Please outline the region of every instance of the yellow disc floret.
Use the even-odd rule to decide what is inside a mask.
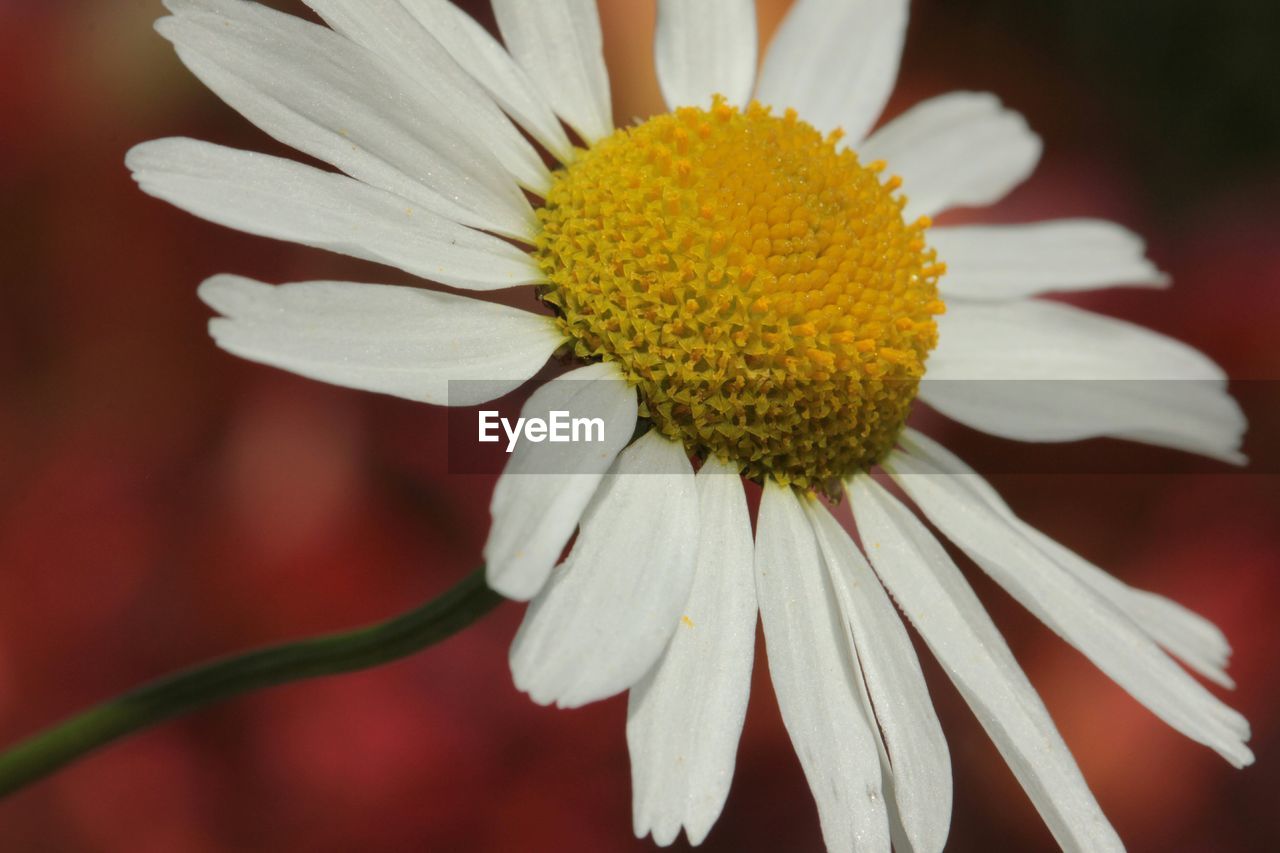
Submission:
[[[883,163],[861,164],[853,151],[838,148],[839,132],[824,136],[790,111],[780,118],[756,103],[740,111],[718,99],[711,110],[684,108],[612,134],[558,173],[540,215],[536,257],[548,282],[541,290],[578,358],[616,362],[639,391],[642,415],[695,456],[718,455],[751,477],[836,494],[838,481],[872,464],[891,449],[904,423],[938,332],[932,317],[944,310],[935,285],[943,269],[923,239],[929,221],[904,222],[898,178],[883,178]]]

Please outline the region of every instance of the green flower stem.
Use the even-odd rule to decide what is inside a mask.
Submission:
[[[458,632],[495,607],[503,599],[485,585],[483,566],[439,597],[407,613],[366,628],[269,647],[212,662],[158,680],[96,706],[18,744],[0,754],[0,796],[4,796],[117,739],[167,719],[246,692],[305,679],[372,668],[410,655]]]

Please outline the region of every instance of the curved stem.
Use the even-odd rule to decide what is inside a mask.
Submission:
[[[0,796],[5,796],[112,741],[175,716],[246,692],[300,680],[370,668],[402,658],[452,635],[495,607],[503,599],[485,585],[483,566],[441,596],[405,614],[362,629],[273,646],[210,662],[160,679],[105,702],[33,736],[0,754]]]

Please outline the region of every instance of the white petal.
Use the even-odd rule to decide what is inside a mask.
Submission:
[[[903,215],[910,219],[923,215],[931,216],[953,207],[988,205],[999,200],[1031,174],[1039,160],[1043,145],[1020,114],[1006,109],[994,95],[969,92],[953,92],[920,103],[875,132],[857,152],[864,163],[884,159],[890,173],[903,177],[903,192],[909,200]]]
[[[173,138],[142,143],[129,152],[125,161],[143,191],[208,220],[249,233],[284,240],[394,266],[412,274],[459,288],[491,290],[540,281],[544,278],[528,254],[501,239],[458,224],[425,209],[416,209],[402,198],[347,177],[269,155],[233,149],[191,139]]]
[[[235,0],[166,0],[176,16],[158,20],[156,29],[176,46],[180,59],[216,94],[267,133],[291,147],[329,163],[357,179],[401,196],[413,203],[461,223],[527,240],[536,232],[536,220],[526,198],[501,164],[441,102],[422,90],[401,85],[402,75],[369,51],[328,29],[259,5]]]
[[[816,502],[809,505],[810,519],[839,603],[890,763],[890,771],[898,815],[914,853],[943,850],[948,834],[952,800],[952,783],[949,751],[914,650],[903,623],[861,552],[827,509]]]
[[[1029,795],[1060,846],[1069,851],[1123,850],[1122,844],[1098,806],[1044,706],[979,601],[943,549],[916,517],[866,475],[857,475],[848,486],[860,534],[876,572],[954,682]]]
[[[583,512],[605,472],[632,437],[637,423],[637,393],[628,386],[613,363],[598,363],[574,370],[537,389],[522,409],[521,418],[548,418],[551,411],[565,411],[575,418],[600,418],[604,425],[604,441],[592,444],[557,444],[522,442],[517,444],[495,488],[490,505],[493,521],[484,550],[488,585],[509,598],[527,601],[541,589],[557,559],[578,525]]]
[[[585,511],[578,538],[566,562],[554,571],[550,581],[530,605],[511,648],[510,662],[516,686],[541,704],[575,707],[612,696],[634,685],[658,659],[676,628],[692,584],[697,542],[698,505],[693,472],[682,446],[652,430],[621,453]]]
[[[199,289],[200,298],[224,316],[210,321],[210,332],[220,347],[244,358],[329,383],[440,405],[472,405],[507,394],[533,375],[563,340],[549,317],[469,298],[410,287],[320,281],[273,286],[237,276],[223,275],[206,280]],[[450,380],[471,380],[452,387]]]
[[[1068,441],[1099,436],[1111,436],[1191,451],[1234,462],[1244,461],[1238,450],[1245,427],[1244,415],[1226,391],[1225,374],[1204,355],[1184,344],[1136,325],[1055,302],[1025,300],[1012,302],[954,304],[938,321],[939,345],[930,358],[920,397],[944,414],[973,427],[1006,438],[1031,441]]]
[[[739,472],[712,456],[697,475],[699,507],[698,553],[693,585],[678,628],[659,663],[629,693],[627,734],[632,770],[634,827],[638,838],[651,832],[656,843],[664,846],[674,841],[682,825],[692,845],[701,843],[720,814],[729,791],[748,700],[755,644],[756,602],[751,523]]]
[[[1023,535],[1011,510],[1001,501],[992,504],[984,497],[990,490],[968,466],[941,467],[898,450],[881,462],[928,518],[1010,594],[1150,710],[1182,734],[1213,749],[1238,767],[1252,762],[1253,755],[1243,743],[1249,724],[1205,689],[1160,650],[1133,622],[1091,589],[1078,581]]]
[[[1128,586],[1109,573],[1085,560],[1039,531],[1008,513],[1017,528],[1060,566],[1124,613],[1163,647],[1205,677],[1228,688],[1235,686],[1223,670],[1230,655],[1230,647],[1224,635],[1214,624],[1173,601],[1153,593]],[[935,441],[915,430],[906,429],[900,442],[912,453],[943,469],[967,470],[964,463]],[[1000,507],[1006,506],[997,493],[981,478],[967,480],[970,489],[990,505]]]
[[[469,15],[449,0],[400,0],[401,4],[448,50],[455,61],[489,92],[502,109],[561,161],[566,163],[573,159],[573,148],[561,124],[548,104],[525,73],[496,39]]]
[[[486,147],[522,186],[543,197],[550,188],[550,173],[537,152],[502,113],[484,89],[458,65],[447,49],[412,16],[398,0],[304,0],[307,4],[333,29],[375,54],[400,72],[406,84],[419,86],[427,96],[438,101],[442,114],[454,115],[455,126],[467,127],[477,143]]]
[[[946,227],[929,230],[928,241],[948,269],[938,284],[943,296],[948,299],[999,300],[1017,299],[1051,291],[1078,291],[1121,285],[1166,286],[1170,280],[1145,257],[1145,244],[1139,236],[1119,225],[1105,221],[1080,219],[1015,225]]]
[[[511,53],[556,112],[589,143],[611,134],[613,129],[609,82],[604,60],[601,29],[595,0],[493,0],[493,7],[501,33]]]
[[[755,0],[659,0],[655,44],[655,66],[660,86],[668,107],[691,106],[709,107],[713,94],[723,94],[730,104],[744,106],[750,99],[755,81],[757,46]]]
[[[857,148],[884,108],[896,81],[908,18],[908,0],[797,0],[774,36],[763,64],[756,95],[757,99],[778,109],[795,108],[802,119],[823,131],[843,128],[847,142]]]
[[[871,715],[861,695],[843,621],[813,533],[799,499],[791,490],[767,481],[758,517],[755,569],[760,612],[767,646],[769,668],[782,717],[817,803],[824,839],[829,851],[889,851],[889,824]]]
[[[1121,610],[1166,650],[1206,678],[1227,688],[1234,688],[1234,683],[1224,670],[1230,655],[1230,646],[1222,632],[1213,623],[1175,602],[1156,594],[1128,586],[1104,570],[1090,563],[1028,524],[1019,522],[1019,530],[1063,568]],[[1240,731],[1241,737],[1247,737],[1247,729]]]

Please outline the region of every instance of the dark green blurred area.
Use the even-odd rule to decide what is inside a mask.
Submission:
[[[934,37],[955,37],[956,26],[998,29],[1023,42],[1065,78],[1089,89],[1113,125],[1117,148],[1147,194],[1170,218],[1225,185],[1276,179],[1280,158],[1280,59],[1276,58],[1280,29],[1280,4],[1269,0],[1039,0],[932,0],[915,4],[915,16]]]

